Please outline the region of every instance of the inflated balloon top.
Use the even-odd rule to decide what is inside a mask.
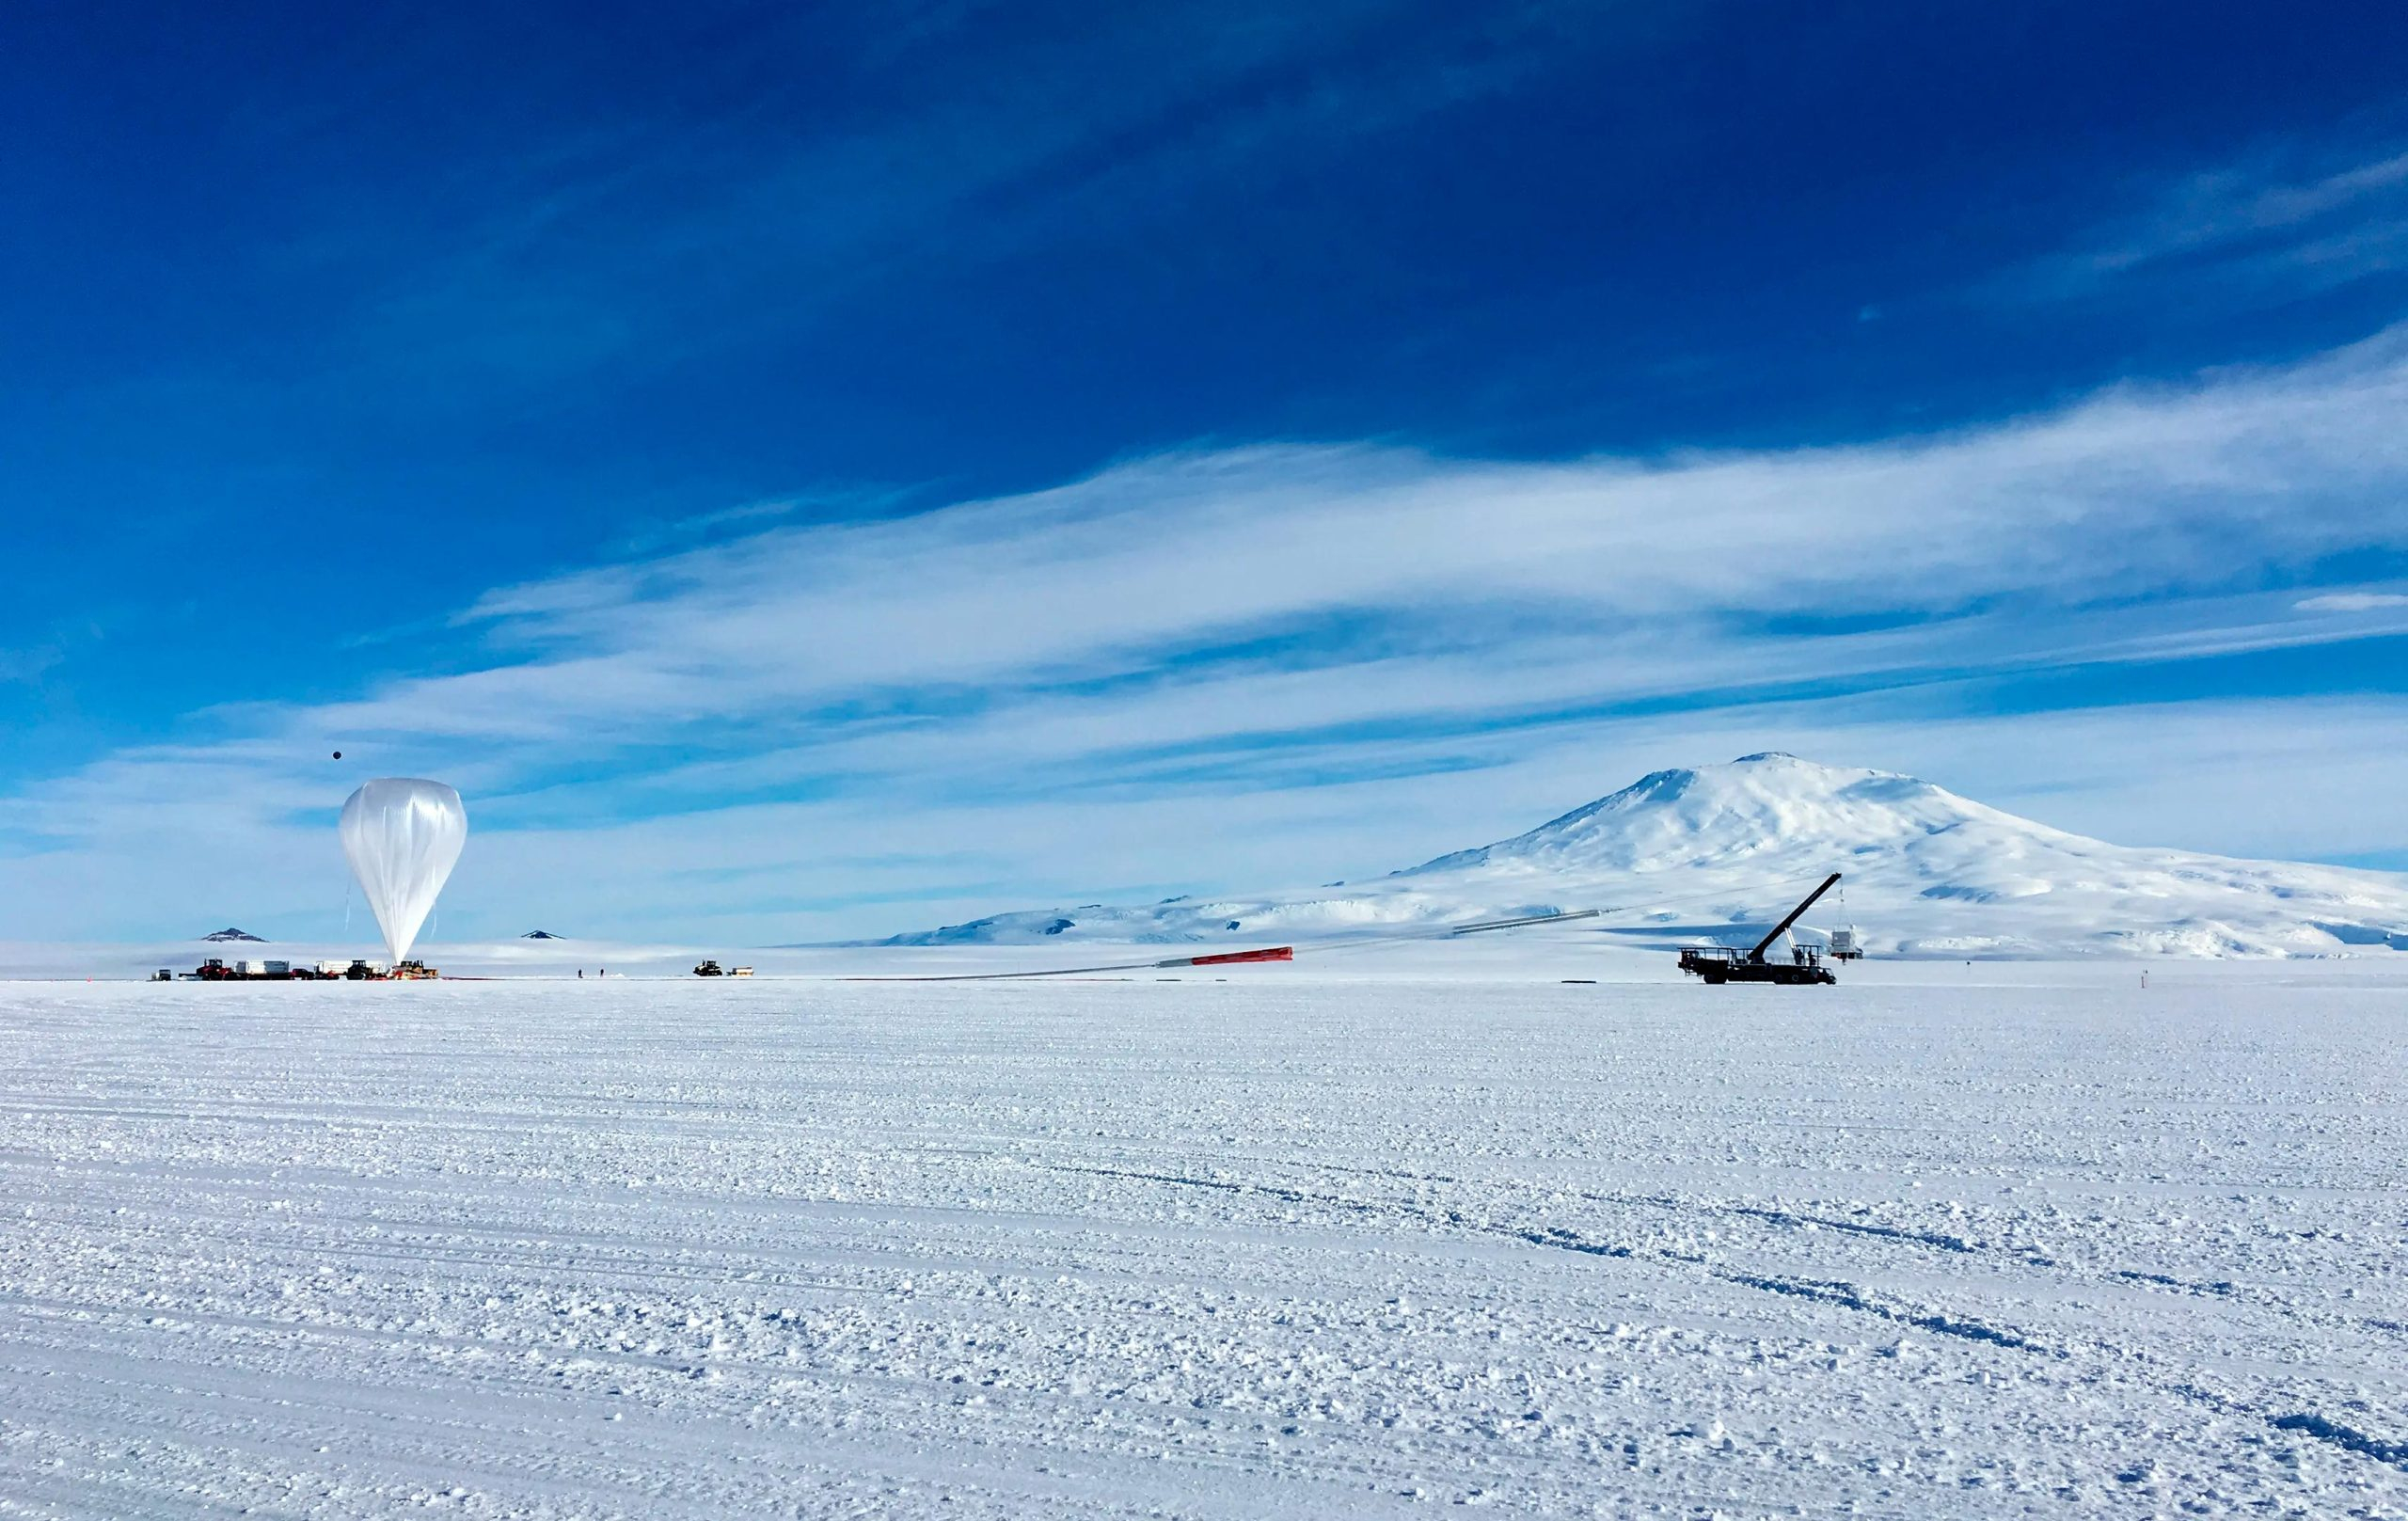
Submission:
[[[393,962],[404,960],[464,848],[467,830],[466,813],[457,792],[448,784],[422,779],[385,778],[366,782],[345,801],[339,827],[345,853],[377,919]]]

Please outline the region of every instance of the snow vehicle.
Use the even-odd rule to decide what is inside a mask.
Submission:
[[[1684,946],[1679,951],[1679,969],[1686,974],[1696,974],[1707,985],[1741,982],[1796,985],[1836,984],[1836,976],[1823,962],[1820,949],[1793,944],[1790,960],[1768,959],[1766,953],[1820,897],[1841,879],[1841,874],[1834,871],[1746,953],[1720,944]]]
[[[693,972],[696,976],[713,977],[721,976],[725,974],[720,963],[715,959],[706,959],[694,967]]]
[[[204,959],[192,973],[183,975],[190,980],[214,981],[277,981],[305,979],[311,974],[305,969],[295,970],[287,959],[245,959],[230,964],[218,957]]]

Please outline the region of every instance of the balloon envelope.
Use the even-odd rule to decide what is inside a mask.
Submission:
[[[341,815],[340,831],[344,851],[376,917],[393,962],[404,959],[466,843],[467,816],[458,793],[447,784],[421,779],[382,778],[366,783],[349,797]]]

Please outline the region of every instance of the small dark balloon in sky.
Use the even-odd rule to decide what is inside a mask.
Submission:
[[[339,751],[332,752],[332,758],[338,760],[342,759],[342,753]]]

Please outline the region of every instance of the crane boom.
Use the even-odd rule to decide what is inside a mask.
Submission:
[[[1802,916],[1825,893],[1841,880],[1842,873],[1833,872],[1772,928],[1749,953],[1747,960],[1761,961],[1768,948]]]

